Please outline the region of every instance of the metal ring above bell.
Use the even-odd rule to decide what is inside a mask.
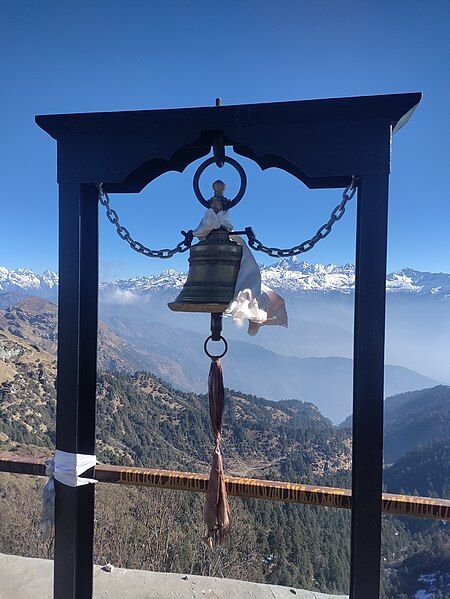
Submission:
[[[228,350],[228,344],[225,338],[221,335],[220,336],[220,340],[223,341],[224,345],[224,350],[221,354],[217,355],[211,355],[207,348],[208,342],[212,339],[212,335],[208,336],[210,337],[207,337],[204,343],[204,350],[207,356],[212,360],[217,359],[224,357]]]
[[[224,156],[222,161],[231,165],[238,171],[241,181],[240,188],[236,196],[227,202],[227,209],[234,207],[243,197],[247,186],[247,179],[246,174],[242,166],[237,161],[230,157]],[[197,198],[204,207],[209,208],[209,201],[205,199],[200,190],[199,183],[200,177],[206,168],[212,164],[216,164],[216,158],[213,156],[204,161],[198,168],[194,174],[193,183],[194,192]]]

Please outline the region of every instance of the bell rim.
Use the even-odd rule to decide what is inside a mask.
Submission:
[[[179,302],[174,301],[167,304],[170,309],[174,311],[192,312],[207,313],[221,313],[225,312],[229,305],[229,303],[197,303],[191,302],[187,303]]]

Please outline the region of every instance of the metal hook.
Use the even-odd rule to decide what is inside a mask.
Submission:
[[[218,341],[221,339],[222,325],[222,313],[211,313],[211,339],[214,341]]]
[[[212,147],[214,159],[216,164],[219,168],[223,167],[225,163],[225,151],[224,136],[222,131],[219,131],[214,134],[213,139]]]

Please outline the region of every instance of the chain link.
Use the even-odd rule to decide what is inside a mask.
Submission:
[[[310,250],[321,240],[329,235],[335,222],[341,219],[345,212],[347,203],[353,198],[357,188],[357,179],[354,175],[350,184],[343,192],[341,202],[332,212],[328,221],[318,229],[315,235],[311,238],[294,247],[285,249],[265,246],[261,241],[257,239],[251,227],[245,228],[245,233],[248,238],[248,243],[250,247],[256,251],[262,252],[272,257],[289,257],[304,253]]]
[[[166,248],[158,250],[153,250],[145,246],[140,242],[132,238],[131,234],[126,227],[120,224],[119,218],[117,213],[110,205],[110,200],[108,194],[104,191],[101,183],[98,184],[99,192],[99,201],[106,209],[106,215],[108,219],[116,228],[117,233],[119,237],[128,243],[133,250],[148,257],[166,259],[171,258],[176,254],[186,252],[191,246],[193,238],[193,233],[191,229],[187,232],[181,231],[184,238],[175,248],[171,249]]]
[[[311,238],[294,247],[285,249],[265,246],[261,241],[257,239],[251,227],[245,228],[244,232],[247,236],[249,246],[256,251],[260,251],[272,257],[290,257],[304,253],[310,250],[320,241],[329,235],[335,222],[339,221],[345,213],[346,205],[353,197],[357,188],[357,178],[353,176],[351,182],[343,192],[340,204],[334,208],[328,221],[318,229],[315,235]],[[165,259],[172,258],[175,254],[186,252],[191,246],[193,238],[193,231],[181,231],[184,238],[175,248],[171,249],[166,248],[158,250],[153,250],[145,246],[140,242],[132,238],[127,228],[120,224],[119,218],[117,212],[111,208],[109,196],[103,189],[101,184],[99,184],[99,201],[106,209],[106,214],[109,221],[116,227],[117,233],[120,237],[128,243],[133,250],[148,257]]]

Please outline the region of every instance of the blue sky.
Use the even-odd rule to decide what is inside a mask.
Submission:
[[[55,142],[34,124],[34,114],[118,110],[211,105],[217,95],[227,104],[417,91],[425,95],[411,122],[394,137],[389,230],[389,269],[411,266],[423,270],[450,272],[449,167],[449,112],[450,80],[448,76],[450,3],[436,1],[233,1],[219,3],[183,0],[173,1],[0,0],[0,197],[1,213],[0,264],[9,267],[29,266],[38,271],[57,268],[57,189],[55,181]],[[245,159],[239,159],[248,171],[249,183],[247,195],[231,216],[236,228],[251,225],[268,245],[292,245],[313,235],[339,200],[339,190],[309,191],[289,175],[272,169],[263,172]],[[152,247],[167,247],[178,242],[180,229],[196,226],[203,212],[193,196],[191,182],[196,165],[191,165],[183,174],[168,173],[150,185],[139,197],[113,197],[113,204],[135,236]],[[153,261],[134,254],[115,234],[101,213],[101,248],[102,278],[114,278],[157,272],[168,267],[185,268],[184,256],[172,261]],[[342,263],[354,261],[354,204],[332,234],[304,258],[309,261]],[[234,172],[212,170],[205,175],[205,188],[217,175],[229,183],[230,195],[236,183]]]

